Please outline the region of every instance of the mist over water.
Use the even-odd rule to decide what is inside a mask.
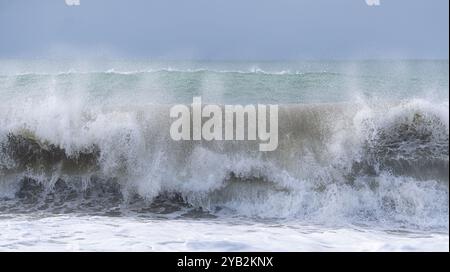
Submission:
[[[331,228],[340,227],[420,232],[446,235],[448,245],[449,119],[448,61],[359,61],[263,62],[149,62],[125,61],[84,63],[40,61],[0,61],[0,210],[4,215],[43,214],[49,215],[74,214],[102,216],[133,220],[137,217],[192,220],[199,218],[208,222],[233,218],[255,223],[310,224]],[[258,152],[258,142],[240,141],[173,141],[169,134],[171,104],[191,104],[193,96],[201,96],[204,103],[229,104],[279,104],[279,146],[274,152]]]

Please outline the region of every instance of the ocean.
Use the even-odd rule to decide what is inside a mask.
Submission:
[[[449,251],[449,60],[288,61],[283,62],[265,61],[177,61],[97,60],[89,61],[57,60],[0,60],[0,251],[42,250],[71,251],[346,251]],[[257,143],[250,141],[174,141],[169,134],[172,119],[169,115],[171,106],[179,104],[190,105],[195,97],[201,97],[204,104],[237,105],[273,104],[279,106],[278,145],[276,151],[260,152]]]

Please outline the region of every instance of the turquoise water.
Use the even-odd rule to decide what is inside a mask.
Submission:
[[[29,62],[7,61],[0,62],[0,89],[5,96],[21,94],[34,95],[44,94],[52,87],[59,93],[70,95],[81,93],[87,95],[87,99],[96,103],[114,104],[116,98],[122,104],[151,103],[187,103],[192,101],[192,97],[201,95],[205,102],[218,103],[291,103],[323,103],[372,99],[389,100],[409,99],[420,97],[448,100],[448,81],[449,65],[448,60],[436,61],[360,61],[356,62],[338,61],[282,62],[130,62],[109,62],[85,63],[38,61]]]

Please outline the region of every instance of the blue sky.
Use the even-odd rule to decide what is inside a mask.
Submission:
[[[98,57],[115,58],[141,58],[229,60],[316,59],[381,58],[448,58],[449,42],[449,0],[380,0],[380,6],[368,6],[364,0],[163,0],[80,0],[80,6],[67,6],[63,0],[0,0],[0,58],[34,58],[39,57],[94,58]]]

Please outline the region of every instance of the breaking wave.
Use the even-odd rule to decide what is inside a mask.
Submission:
[[[320,222],[387,222],[422,228],[448,228],[449,133],[448,102],[437,104],[418,99],[388,104],[345,103],[280,105],[279,116],[279,148],[272,152],[258,152],[258,142],[242,141],[173,141],[169,135],[169,105],[142,105],[134,107],[77,107],[62,99],[52,96],[39,104],[25,103],[1,107],[0,124],[0,193],[2,210],[51,210],[61,212],[85,211],[118,214],[130,212],[169,214],[178,211],[197,211],[214,216],[235,214],[263,218],[295,218]]]

